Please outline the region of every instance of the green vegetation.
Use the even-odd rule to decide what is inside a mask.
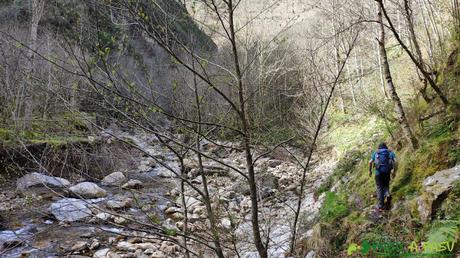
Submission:
[[[460,220],[442,220],[440,221],[435,221],[433,224],[431,229],[427,235],[427,241],[432,242],[442,243],[443,242],[455,242],[458,240],[460,231]]]
[[[316,196],[318,196],[322,193],[330,190],[333,185],[339,181],[340,181],[343,176],[349,172],[354,170],[355,167],[364,157],[362,152],[358,150],[353,150],[346,153],[342,159],[338,163],[332,175],[327,178],[315,192]]]
[[[344,217],[348,214],[349,210],[347,203],[346,196],[342,194],[338,194],[334,192],[327,192],[326,195],[324,203],[320,210],[320,218],[324,221],[329,223]]]
[[[20,130],[13,127],[0,128],[0,146],[12,146],[21,141],[25,144],[33,144],[46,143],[52,146],[57,146],[69,143],[75,142],[88,141],[87,136],[91,127],[91,121],[95,119],[85,114],[81,116],[69,113],[64,113],[60,116],[55,118],[51,121],[44,120],[42,121],[38,120],[33,122],[30,130]]]
[[[414,127],[420,146],[416,151],[405,144],[399,124],[389,117],[387,122],[376,110],[367,115],[357,114],[346,114],[336,111],[331,112],[331,131],[326,138],[327,142],[334,147],[341,158],[333,172],[315,192],[316,196],[326,192],[326,197],[320,212],[319,223],[333,223],[338,227],[329,227],[326,235],[344,237],[343,244],[338,246],[335,242],[330,244],[331,253],[338,254],[346,250],[349,243],[366,241],[397,241],[407,243],[414,241],[429,241],[433,242],[458,241],[460,233],[460,181],[454,186],[436,213],[436,217],[431,223],[421,224],[418,215],[417,197],[422,194],[422,183],[425,178],[432,175],[438,171],[458,165],[460,161],[460,115],[458,102],[460,94],[458,90],[460,74],[460,66],[458,50],[454,50],[438,78],[452,100],[445,113],[431,118]],[[371,219],[372,207],[376,203],[374,178],[368,176],[368,162],[371,152],[380,141],[385,141],[396,153],[399,168],[391,184],[394,209],[378,221]],[[420,114],[434,112],[436,108],[422,100],[418,100],[411,103],[407,111],[411,118],[420,117]],[[341,182],[334,193],[328,192],[336,182]],[[361,201],[359,207],[352,202],[357,198]]]

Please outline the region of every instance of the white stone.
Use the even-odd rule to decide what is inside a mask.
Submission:
[[[221,220],[221,224],[224,228],[229,229],[231,229],[231,223],[230,219],[226,218],[222,218]]]
[[[108,248],[103,249],[99,250],[94,253],[93,258],[121,258],[121,256],[114,252],[110,251],[110,249]]]
[[[128,180],[122,172],[115,172],[113,173],[112,173],[103,178],[101,182],[102,185],[111,186],[119,186],[123,184]]]
[[[143,187],[143,183],[139,180],[132,179],[130,180],[126,183],[122,185],[122,188],[127,189],[138,189]]]
[[[131,207],[132,203],[132,199],[127,197],[117,197],[117,198],[110,200],[109,199],[106,203],[106,206],[110,209],[122,209]]]
[[[111,216],[109,213],[101,212],[102,213],[98,213],[95,217],[100,220],[105,221],[109,220]]]
[[[115,217],[114,221],[116,224],[120,224],[121,225],[127,223],[127,219],[123,217],[119,216]]]
[[[99,198],[107,196],[107,192],[96,184],[91,182],[83,182],[69,188],[70,192],[74,195],[80,198]]]
[[[157,251],[153,252],[150,256],[152,258],[166,258],[167,256],[161,251]]]
[[[136,246],[134,244],[124,241],[120,241],[122,242],[117,243],[117,249],[124,251],[134,251],[136,250]]]

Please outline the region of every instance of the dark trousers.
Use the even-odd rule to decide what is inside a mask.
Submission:
[[[390,178],[390,173],[381,173],[377,175],[375,175],[375,180],[377,189],[378,207],[379,208],[384,208],[384,204],[385,198],[390,196],[389,188]]]

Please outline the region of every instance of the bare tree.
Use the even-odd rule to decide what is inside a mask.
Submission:
[[[441,90],[432,77],[430,72],[425,69],[420,62],[408,47],[403,41],[394,25],[392,20],[386,11],[385,6],[383,0],[376,0],[379,5],[380,5],[383,15],[386,19],[388,23],[390,29],[398,42],[404,50],[409,56],[412,61],[416,66],[433,89],[441,100],[445,107],[449,102],[445,95]]]
[[[31,77],[34,72],[34,63],[35,53],[37,49],[37,44],[38,26],[44,11],[46,0],[31,0],[31,16],[30,39],[30,48],[28,52],[28,61],[27,68],[25,72],[26,76],[26,80],[24,84],[24,123],[23,125],[24,129],[30,129],[32,119],[34,102],[33,97],[33,81]]]
[[[377,17],[380,24],[380,29],[379,50],[382,62],[383,68],[383,73],[385,77],[389,93],[394,104],[395,110],[402,127],[405,136],[411,145],[412,148],[414,149],[418,148],[418,143],[412,132],[408,122],[400,99],[396,91],[391,74],[386,51],[385,46],[385,29],[383,21],[382,12],[382,8],[380,5]]]

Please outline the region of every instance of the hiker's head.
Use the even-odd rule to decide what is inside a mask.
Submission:
[[[379,144],[378,149],[388,149],[388,148],[385,142],[383,142]]]

